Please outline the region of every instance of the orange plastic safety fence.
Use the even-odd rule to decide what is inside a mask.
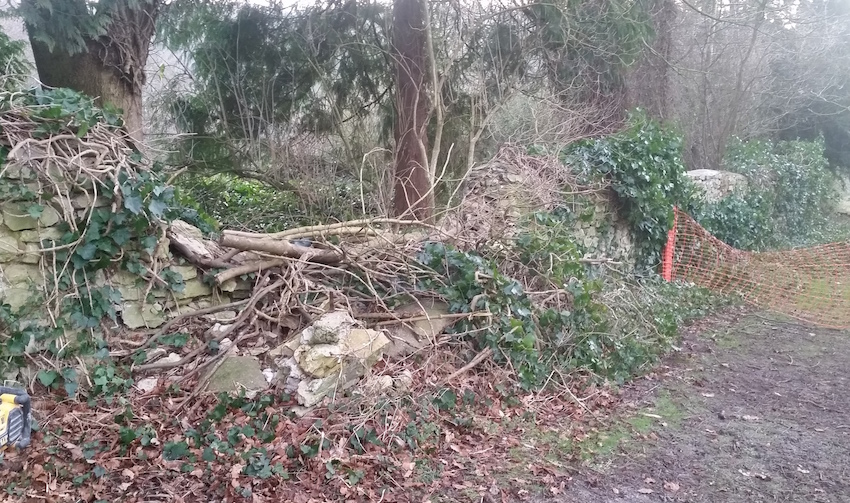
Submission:
[[[670,234],[672,239],[666,248],[662,270],[667,280],[690,282],[722,294],[738,294],[749,303],[811,323],[832,328],[850,328],[850,243],[836,243],[806,248],[783,251],[758,253],[735,249],[717,239],[681,210],[676,209],[676,224]]]

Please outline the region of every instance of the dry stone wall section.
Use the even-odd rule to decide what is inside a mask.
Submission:
[[[110,206],[113,200],[106,197],[95,198],[83,192],[70,194],[61,200],[70,202],[71,207],[62,207],[61,203],[44,204],[40,214],[34,215],[30,204],[19,201],[5,201],[0,204],[0,301],[9,305],[13,312],[20,312],[25,306],[32,307],[45,302],[45,296],[52,288],[55,276],[50,251],[65,233],[61,226],[69,217],[84,218],[92,208]],[[120,302],[115,307],[121,323],[128,329],[157,328],[169,319],[188,310],[195,310],[247,297],[252,287],[249,281],[232,280],[219,287],[213,287],[211,282],[205,281],[196,267],[170,252],[167,240],[163,240],[156,253],[158,271],[169,270],[181,278],[182,288],[177,291],[169,291],[161,287],[154,287],[137,275],[114,268],[89,279],[94,287],[110,285],[120,293]],[[0,177],[0,183],[35,185],[32,189],[38,190],[36,182],[28,178],[26,169],[17,169],[10,164]],[[45,316],[44,310],[34,309],[34,316]]]

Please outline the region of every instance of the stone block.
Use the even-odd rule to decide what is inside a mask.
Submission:
[[[40,243],[45,240],[59,241],[64,233],[55,227],[49,227],[38,230],[29,229],[21,231],[19,236],[21,242],[28,243]]]
[[[29,167],[23,166],[20,163],[12,162],[7,164],[2,172],[4,178],[15,180],[30,180],[35,179],[35,174]]]
[[[60,219],[59,213],[51,206],[45,206],[41,214],[37,219],[30,216],[27,208],[30,204],[21,202],[6,202],[0,207],[5,225],[10,229],[14,231],[19,231],[29,229],[35,229],[41,227],[50,227],[57,224]]]
[[[248,280],[240,279],[229,279],[221,284],[219,288],[222,292],[249,291],[253,289],[253,282]]]
[[[37,264],[40,262],[42,254],[41,254],[39,245],[34,243],[24,243],[24,253],[21,259],[22,262],[26,264]]]
[[[127,301],[137,301],[141,300],[143,292],[140,288],[133,286],[123,285],[119,285],[115,287],[121,295],[122,300]]]
[[[208,376],[208,384],[207,391],[216,393],[227,392],[238,392],[243,389],[249,394],[265,390],[269,387],[258,358],[246,356],[223,356],[224,360],[212,374]]]
[[[342,364],[342,353],[339,345],[331,344],[320,344],[312,346],[304,345],[299,346],[294,353],[294,357],[300,368],[309,375],[315,378],[323,378],[338,373]]]
[[[176,299],[181,300],[208,296],[212,294],[212,288],[208,285],[198,278],[195,278],[185,282],[183,291],[176,293],[175,294]]]
[[[355,322],[348,312],[344,311],[335,311],[323,315],[310,326],[303,331],[301,337],[301,343],[310,345],[321,344],[335,344],[347,336]]]
[[[19,259],[21,252],[17,237],[7,235],[5,236],[0,236],[0,263],[7,263]]]
[[[380,359],[383,354],[383,350],[390,342],[388,338],[383,333],[369,329],[352,329],[348,337],[340,342],[341,351],[347,360],[354,359],[365,364],[367,367],[371,367]]]
[[[31,281],[37,284],[42,284],[44,280],[42,273],[39,267],[35,265],[16,263],[11,263],[2,267],[2,271],[3,277],[7,280],[9,284],[25,284]]]
[[[183,278],[184,282],[198,277],[198,269],[193,265],[173,265],[169,268]]]
[[[104,207],[110,205],[111,201],[109,198],[102,196],[95,197],[94,194],[88,193],[81,193],[71,197],[71,204],[73,209],[82,209]]]
[[[135,329],[144,327],[149,328],[155,328],[160,326],[165,323],[165,317],[161,305],[157,304],[149,304],[136,301],[124,302],[122,309],[121,314],[124,325],[131,329]]]
[[[4,303],[8,304],[13,312],[17,312],[37,295],[38,291],[33,287],[29,287],[16,285],[11,287],[0,290],[0,298]]]

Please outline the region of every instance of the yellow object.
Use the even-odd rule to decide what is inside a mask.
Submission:
[[[27,447],[30,443],[31,429],[31,405],[29,395],[23,390],[4,386],[0,386],[0,451],[10,446],[21,448]]]

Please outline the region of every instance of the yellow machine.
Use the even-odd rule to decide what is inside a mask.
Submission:
[[[30,398],[26,391],[8,386],[0,386],[0,452],[10,446],[18,448],[25,448],[30,444],[31,432],[31,403]]]

